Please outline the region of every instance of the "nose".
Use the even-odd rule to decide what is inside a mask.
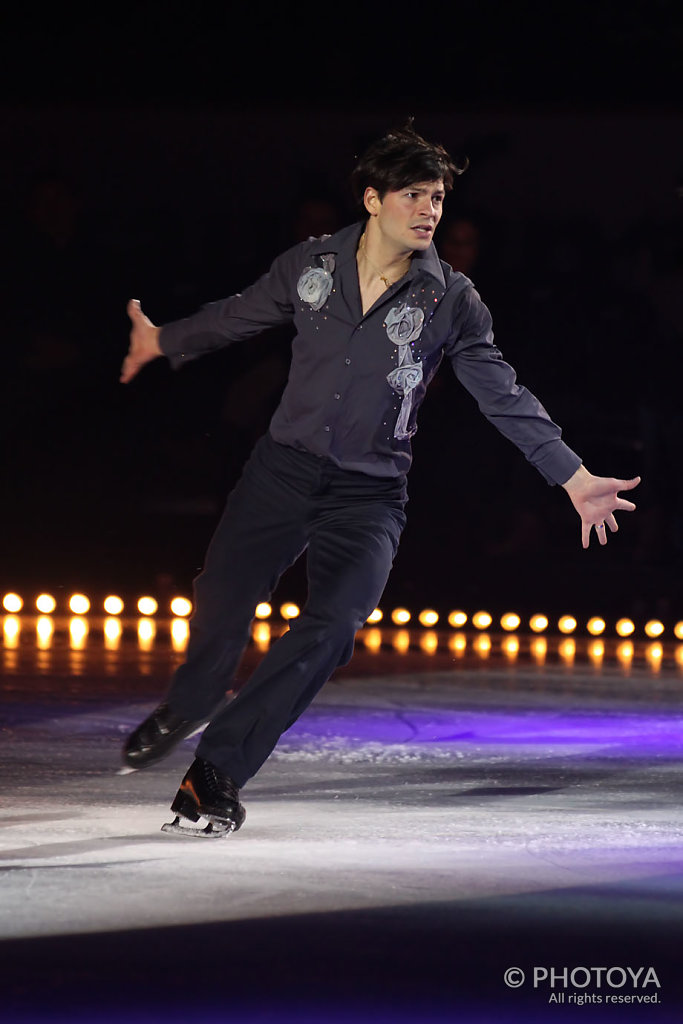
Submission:
[[[420,206],[420,215],[432,219],[438,218],[438,207],[431,197],[425,197]]]

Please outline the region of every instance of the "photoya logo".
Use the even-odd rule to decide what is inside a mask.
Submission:
[[[570,988],[582,990],[592,987],[599,989],[647,989],[651,992],[661,988],[655,968],[642,966],[637,968],[615,966],[609,967],[543,967],[535,966],[531,978],[534,989],[545,988],[566,990]],[[510,967],[504,973],[504,981],[509,988],[520,988],[528,979],[522,968]]]
[[[654,967],[642,967],[636,968],[615,966],[609,967],[536,967],[528,979],[535,989],[545,993],[548,1004],[567,1004],[582,1005],[588,1003],[595,1004],[660,1003],[660,983]],[[527,981],[527,976],[521,968],[511,967],[504,972],[504,982],[510,988],[521,988]],[[588,991],[589,986],[600,991]]]

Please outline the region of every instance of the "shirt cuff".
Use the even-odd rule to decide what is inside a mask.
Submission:
[[[534,465],[550,485],[564,485],[582,464],[582,459],[562,441],[560,440],[548,446],[541,455],[534,459]]]

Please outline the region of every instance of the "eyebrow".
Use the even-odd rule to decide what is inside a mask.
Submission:
[[[405,191],[408,191],[422,193],[429,192],[440,195],[445,196],[445,188],[442,186],[432,189],[425,186],[415,185],[409,185],[411,184],[405,186]]]

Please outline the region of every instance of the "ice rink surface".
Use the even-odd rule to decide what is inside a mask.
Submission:
[[[74,661],[74,652],[6,652],[2,697],[0,1022],[42,1022],[236,1022],[240,1024],[404,1024],[580,1021],[666,1022],[683,1021],[683,747],[683,671],[667,654],[654,665],[637,658],[625,669],[607,655],[597,664],[579,656],[572,661],[492,658],[357,653],[350,666],[329,683],[307,714],[290,730],[260,774],[242,791],[248,819],[239,834],[220,840],[178,838],[159,831],[196,742],[188,739],[161,766],[125,776],[117,775],[121,741],[160,698],[176,656],[160,651],[143,659],[123,645],[115,660],[97,649]]]

